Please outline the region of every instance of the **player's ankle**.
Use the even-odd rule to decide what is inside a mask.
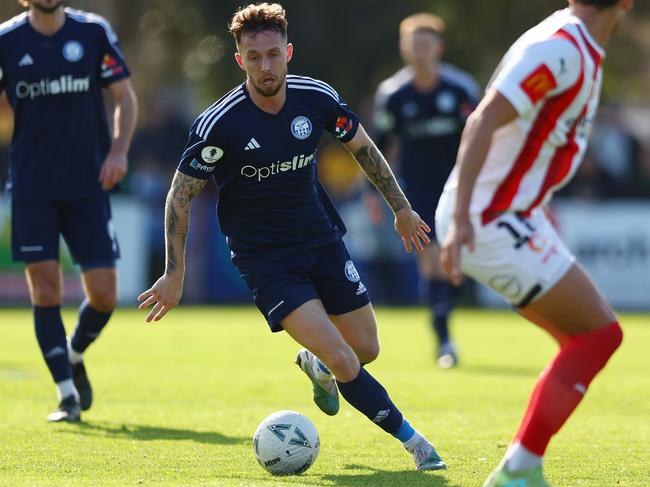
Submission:
[[[534,453],[528,449],[519,442],[516,442],[511,445],[506,454],[506,469],[513,472],[531,469],[541,466],[543,461],[543,457]]]

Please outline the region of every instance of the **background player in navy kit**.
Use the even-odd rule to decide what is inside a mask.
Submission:
[[[313,382],[315,403],[327,414],[337,414],[339,406],[337,386],[347,401],[387,432],[400,439],[413,455],[417,469],[440,469],[446,467],[430,443],[405,420],[384,389],[361,365],[373,361],[380,353],[375,318],[367,292],[341,240],[345,228],[317,179],[315,153],[322,131],[328,131],[345,144],[395,212],[395,225],[408,251],[427,242],[428,227],[411,208],[384,159],[343,100],[327,83],[286,73],[294,49],[287,41],[285,12],[279,4],[260,4],[247,6],[234,15],[230,28],[237,45],[236,61],[247,74],[247,80],[220,99],[197,119],[168,196],[166,206],[166,272],[151,288],[140,295],[141,309],[154,305],[145,320],[159,320],[180,301],[185,266],[184,253],[190,202],[212,176],[219,190],[218,218],[238,268],[273,331],[284,330],[306,348],[298,352],[297,363]]]
[[[0,87],[6,94],[15,114],[15,130],[10,149],[10,168],[7,188],[11,196],[13,259],[26,262],[26,275],[32,302],[37,340],[59,392],[59,408],[47,418],[51,421],[75,421],[80,419],[80,409],[90,408],[93,393],[82,362],[83,353],[109,320],[116,302],[116,281],[115,260],[119,254],[113,230],[107,193],[124,177],[127,167],[126,156],[135,122],[136,100],[114,32],[105,20],[95,15],[65,8],[63,0],[19,0],[29,10],[0,26]],[[82,282],[86,298],[80,308],[77,326],[68,344],[61,316],[62,287],[58,260],[60,234],[64,237],[74,259],[82,268]],[[108,89],[115,103],[115,130],[111,140],[102,97],[101,88]]]
[[[454,67],[440,61],[443,49],[441,35],[445,27],[443,20],[429,13],[418,13],[404,19],[400,25],[400,51],[406,67],[380,84],[376,96],[375,139],[382,152],[395,137],[398,142],[399,173],[407,196],[413,207],[433,230],[434,212],[445,182],[453,166],[465,121],[476,105],[479,87],[470,76]],[[427,301],[432,306],[432,326],[438,341],[438,364],[444,369],[457,364],[457,352],[449,337],[448,316],[453,306],[453,289],[438,259],[438,246],[434,238],[417,257],[417,263]]]

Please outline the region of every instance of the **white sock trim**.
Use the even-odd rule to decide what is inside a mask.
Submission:
[[[71,340],[67,339],[67,345],[69,361],[72,364],[77,364],[83,361],[83,353],[76,352],[72,347],[71,344]]]
[[[410,452],[413,450],[414,446],[418,443],[423,439],[424,439],[423,435],[418,431],[414,429],[414,434],[407,440],[403,442],[402,442],[404,447]]]
[[[75,396],[78,401],[79,399],[79,395],[71,379],[68,379],[63,381],[56,383],[59,401],[71,395]]]
[[[543,457],[533,453],[518,442],[514,442],[509,448],[505,455],[507,471],[520,471],[538,467],[542,465]]]

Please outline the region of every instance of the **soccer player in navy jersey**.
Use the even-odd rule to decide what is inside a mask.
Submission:
[[[469,75],[451,65],[441,62],[443,47],[441,36],[445,28],[445,22],[434,14],[418,13],[405,18],[400,25],[400,53],[407,66],[380,84],[376,95],[374,125],[375,139],[380,150],[384,151],[390,142],[397,141],[399,174],[407,197],[415,210],[433,230],[435,208],[446,180],[455,161],[465,121],[476,105],[479,94],[478,85]],[[457,364],[457,351],[449,335],[448,318],[453,306],[453,289],[439,261],[437,244],[433,238],[417,256],[417,264],[427,302],[432,307],[432,326],[438,341],[437,360],[440,367],[448,368]]]
[[[116,303],[116,280],[115,261],[119,254],[107,193],[124,177],[127,169],[127,154],[136,118],[136,99],[116,36],[109,24],[100,16],[65,8],[63,0],[18,0],[28,11],[0,25],[0,90],[5,93],[15,114],[15,127],[10,149],[10,164],[7,188],[11,201],[13,259],[26,263],[26,276],[33,308],[36,336],[44,358],[58,389],[60,407],[47,417],[49,421],[79,421],[81,410],[91,407],[92,392],[83,361],[83,353],[98,336],[108,321]],[[64,238],[75,262],[80,265],[85,299],[79,310],[77,325],[71,339],[67,341],[60,311],[62,296],[61,272],[58,260],[60,234]],[[102,96],[102,88],[108,90],[115,103],[114,133],[110,134]]]
[[[407,251],[427,244],[429,227],[415,213],[399,187],[387,163],[359,123],[358,118],[330,85],[310,78],[287,75],[287,63],[292,59],[293,45],[287,42],[287,23],[282,5],[264,3],[251,5],[236,12],[229,27],[237,45],[236,60],[248,78],[205,111],[195,122],[166,201],[166,270],[163,276],[139,297],[141,310],[154,305],[145,320],[160,320],[181,298],[185,265],[184,253],[191,199],[213,178],[219,192],[217,209],[220,225],[232,252],[232,259],[273,332],[284,330],[306,349],[299,350],[296,362],[312,381],[315,402],[326,414],[335,415],[339,408],[338,389],[349,403],[390,434],[398,438],[413,455],[417,469],[429,470],[446,468],[430,442],[411,427],[380,384],[362,367],[375,359],[379,352],[376,322],[368,293],[341,239],[346,229],[316,177],[316,149],[323,131],[328,131],[346,146],[395,212],[395,228],[402,238]]]

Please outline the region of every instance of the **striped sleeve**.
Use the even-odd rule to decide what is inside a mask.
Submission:
[[[201,118],[200,117],[194,123],[190,131],[187,144],[177,169],[184,174],[200,179],[207,180],[212,174],[217,167],[217,163],[221,161],[224,155],[223,144],[219,142],[216,131],[212,133],[210,138],[205,139],[197,134],[198,125],[200,124]]]
[[[190,130],[187,144],[178,167],[179,171],[190,176],[201,179],[208,179],[216,169],[218,163],[224,163],[224,148],[226,144],[222,122],[225,115],[235,106],[246,98],[242,84],[229,92],[203,112],[196,120]]]
[[[496,75],[491,87],[507,98],[521,116],[531,113],[537,104],[551,96],[564,92],[573,86],[579,78],[582,71],[581,55],[577,48],[569,42],[560,38],[551,38],[542,42],[533,44],[519,52],[515,53],[504,59],[503,66]]]

